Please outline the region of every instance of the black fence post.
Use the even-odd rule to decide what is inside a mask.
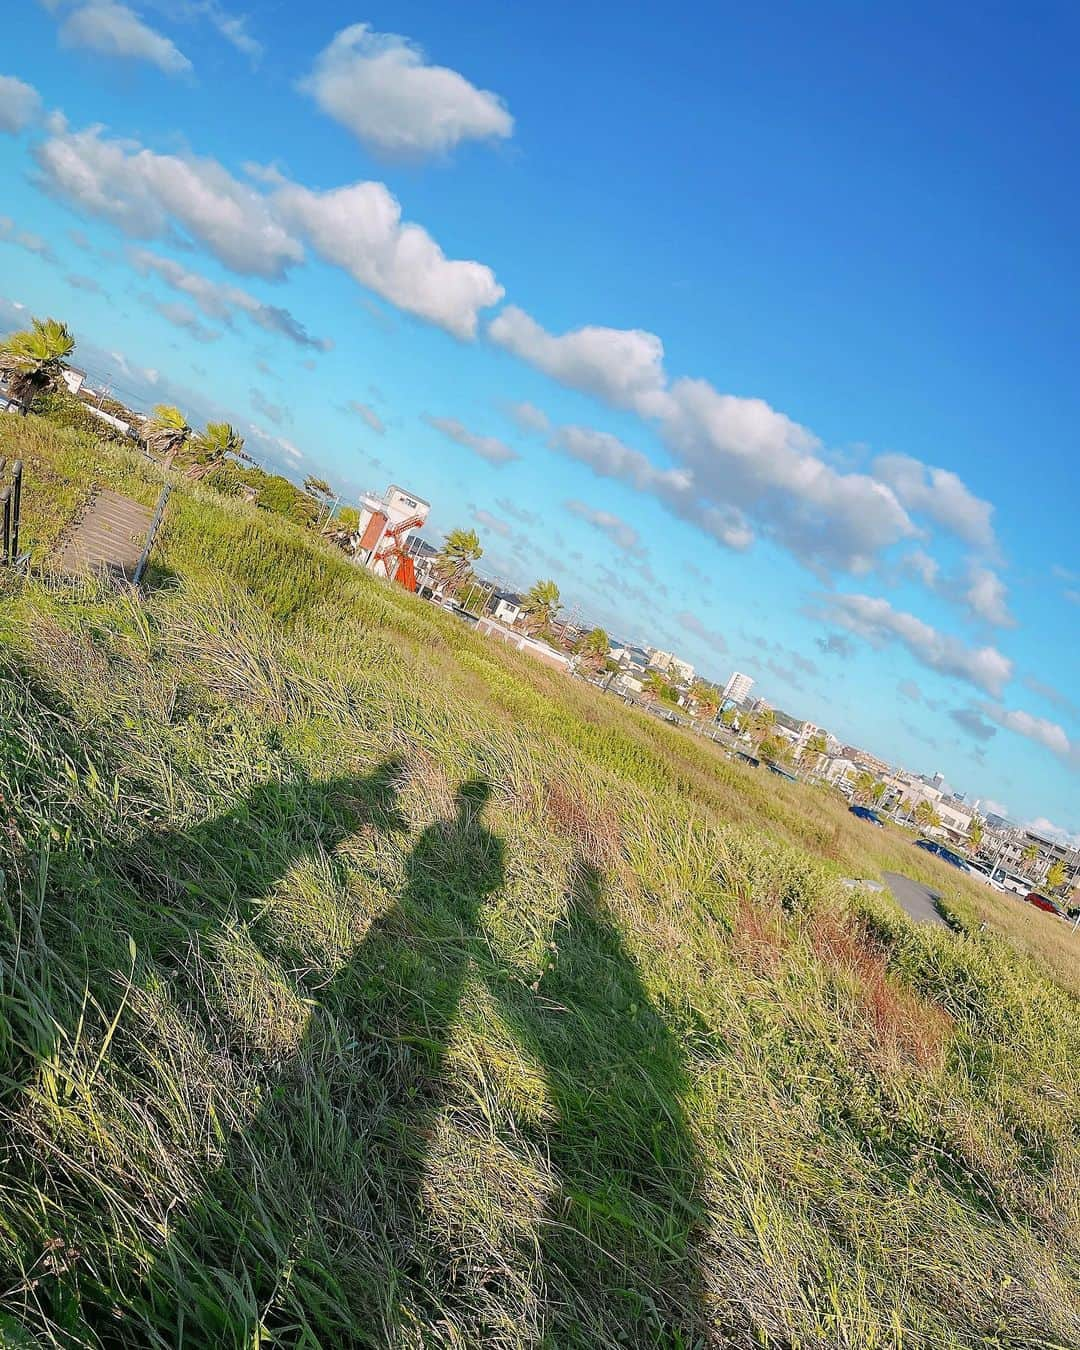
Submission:
[[[11,516],[11,487],[4,487],[0,492],[0,512],[2,512],[2,535],[0,535],[0,564],[9,566],[12,561],[10,546]]]
[[[13,464],[11,548],[10,561],[16,565],[19,560],[19,538],[21,507],[23,465],[20,458]]]

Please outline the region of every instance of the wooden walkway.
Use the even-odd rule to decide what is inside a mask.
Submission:
[[[132,581],[144,547],[147,533],[154,515],[153,510],[115,492],[103,490],[96,494],[81,518],[71,529],[52,569],[70,577],[102,572],[114,578]]]

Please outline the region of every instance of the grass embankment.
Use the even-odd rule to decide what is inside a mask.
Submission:
[[[915,1347],[1080,1345],[1080,1015],[1060,933],[1024,911],[1026,954],[978,921],[1019,922],[1008,900],[975,893],[902,839],[865,828],[830,797],[727,763],[709,746],[479,638],[448,617],[358,572],[286,523],[188,488],[175,493],[148,597],[30,582],[3,601],[0,625],[0,974],[0,1332],[12,1343],[149,1346],[356,1345]],[[29,436],[26,537],[54,535],[90,473],[153,501],[153,469],[30,422],[0,418],[0,455]],[[963,931],[914,929],[885,899],[845,894],[837,878],[899,867],[939,883]]]

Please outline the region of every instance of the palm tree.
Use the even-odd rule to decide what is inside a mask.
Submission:
[[[750,740],[757,750],[763,741],[770,735],[775,724],[775,714],[772,709],[762,708],[752,713],[748,725]]]
[[[315,517],[318,518],[323,508],[327,509],[327,522],[331,517],[334,511],[331,502],[335,495],[333,490],[325,479],[310,474],[305,477],[303,484],[303,490],[315,502]]]
[[[173,405],[160,404],[155,406],[152,415],[143,426],[142,437],[147,452],[159,456],[164,462],[166,467],[171,467],[179,453],[191,437],[192,430],[181,411]]]
[[[0,375],[6,380],[9,397],[20,404],[23,415],[27,414],[35,397],[56,387],[66,360],[75,348],[75,340],[64,323],[50,318],[43,320],[34,317],[32,321],[32,328],[14,333],[0,344]]]
[[[579,663],[594,673],[602,669],[608,658],[610,647],[610,641],[608,635],[602,627],[596,627],[584,636],[578,646]]]
[[[982,842],[984,831],[983,821],[977,816],[973,816],[968,829],[968,841],[972,851],[978,853]]]
[[[1033,875],[1033,865],[1038,858],[1039,852],[1039,848],[1037,844],[1033,842],[1029,842],[1024,848],[1022,852],[1022,860],[1029,875]]]
[[[535,582],[523,598],[524,626],[529,633],[540,632],[551,628],[559,608],[561,600],[559,588],[553,579],[546,579]]]
[[[917,823],[924,828],[940,828],[941,824],[940,816],[931,802],[924,799],[919,802],[915,809],[915,818]]]
[[[768,734],[760,743],[757,748],[757,754],[762,758],[770,762],[785,764],[791,761],[793,753],[791,742],[785,737],[775,734]]]
[[[872,774],[863,768],[855,777],[854,783],[855,797],[864,803],[872,797],[875,785],[875,781]]]
[[[1061,859],[1054,859],[1049,868],[1045,880],[1045,887],[1052,892],[1059,890],[1067,880],[1067,875],[1065,865]]]
[[[801,767],[808,760],[812,760],[816,770],[822,757],[827,753],[828,745],[826,734],[820,731],[815,733],[808,739],[799,755],[799,763]]]
[[[444,590],[452,596],[472,577],[473,565],[484,553],[475,530],[458,528],[450,531],[445,537],[443,548],[436,557],[434,566],[436,574]]]
[[[715,716],[719,703],[716,687],[701,679],[694,681],[690,691],[690,695],[695,704],[700,715],[709,720]]]
[[[244,439],[229,423],[208,423],[203,433],[193,438],[190,444],[197,460],[187,469],[186,476],[193,481],[198,481],[210,474],[213,470],[233,457],[244,460],[250,459],[243,450]]]

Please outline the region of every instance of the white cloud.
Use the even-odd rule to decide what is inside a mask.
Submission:
[[[93,294],[101,294],[103,289],[99,281],[95,278],[82,274],[72,273],[65,277],[66,283],[73,289]]]
[[[998,627],[1016,627],[1016,621],[1009,608],[1007,586],[997,572],[974,558],[969,558],[963,571],[955,575],[944,574],[939,563],[923,549],[916,548],[901,560],[902,569],[917,578],[929,590],[962,607],[972,619]]]
[[[68,15],[60,29],[60,41],[67,46],[87,49],[100,55],[146,61],[170,76],[191,73],[192,64],[172,41],[149,26],[131,9],[115,0],[89,0]]]
[[[1080,740],[1072,740],[1061,725],[1019,709],[1009,709],[999,704],[979,703],[979,709],[987,718],[1001,726],[1046,748],[1063,760],[1074,769],[1080,769]]]
[[[0,215],[0,241],[10,243],[51,263],[56,261],[55,255],[47,240],[32,232],[19,229],[11,218]]]
[[[665,443],[694,473],[698,493],[704,501],[736,508],[768,535],[811,568],[866,573],[882,550],[916,533],[914,525],[890,488],[865,473],[842,473],[820,458],[820,444],[811,432],[759,399],[746,399],[720,393],[705,381],[682,379],[673,384],[660,421]]]
[[[201,0],[193,5],[195,13],[204,16],[235,49],[247,57],[256,65],[263,55],[263,45],[249,33],[247,26],[248,21],[246,17],[232,14],[224,9],[214,0]]]
[[[997,728],[986,721],[978,709],[968,707],[949,710],[948,715],[967,735],[984,744],[992,739],[997,733]]]
[[[639,490],[661,495],[668,505],[732,547],[747,547],[754,525],[813,568],[867,572],[884,549],[919,533],[891,488],[867,474],[839,472],[822,458],[820,442],[810,431],[761,400],[724,394],[702,379],[667,380],[662,340],[651,332],[588,326],[559,335],[550,334],[523,310],[509,305],[488,326],[490,338],[567,386],[587,392],[616,407],[631,410],[658,427],[664,443],[688,478],[674,493],[659,491],[664,473],[635,451],[635,469],[625,459],[620,476],[635,480]],[[557,435],[562,448],[567,448],[562,432]]]
[[[167,237],[179,229],[206,247],[225,266],[238,273],[277,277],[304,258],[303,247],[274,216],[266,199],[252,187],[237,180],[216,160],[188,155],[157,154],[133,141],[105,138],[102,127],[94,126],[78,132],[62,131],[35,147],[39,185],[84,213],[106,219],[132,237],[146,239]]]
[[[12,76],[0,75],[0,132],[11,134],[18,134],[39,115],[41,108],[41,100],[37,91],[30,85]]]
[[[997,627],[1016,627],[1016,621],[1009,609],[1007,601],[1007,589],[1001,577],[991,569],[973,562],[969,567],[963,598],[973,616]]]
[[[973,546],[991,552],[996,548],[992,519],[994,508],[992,504],[974,495],[954,472],[925,465],[918,460],[902,454],[879,455],[873,462],[873,471],[877,477],[891,486],[900,500],[908,509],[925,515]]]
[[[384,184],[370,181],[319,193],[294,184],[282,184],[275,196],[277,211],[289,226],[305,235],[321,258],[346,270],[358,282],[399,307],[442,327],[461,339],[475,337],[479,311],[497,303],[504,293],[490,268],[476,261],[448,260],[439,246],[421,226],[401,221],[401,206]]]
[[[252,387],[249,391],[249,398],[253,409],[260,415],[266,418],[276,426],[280,426],[292,422],[292,414],[287,406],[274,403],[258,388]]]
[[[344,126],[372,151],[388,156],[413,157],[447,152],[463,141],[508,138],[513,132],[513,120],[502,99],[490,91],[479,90],[455,70],[428,64],[423,50],[402,36],[376,33],[365,23],[356,23],[338,33],[317,59],[312,73],[300,86],[314,97],[321,110]]]
[[[179,302],[160,301],[149,295],[139,297],[150,307],[154,309],[171,324],[187,332],[195,341],[205,344],[215,342],[223,336],[220,330],[212,329],[202,323],[195,312],[187,306]]]
[[[1072,831],[1053,822],[1045,817],[1038,817],[1026,823],[1025,828],[1033,833],[1058,842],[1074,849],[1080,849],[1080,831]]]
[[[549,431],[551,426],[550,420],[545,412],[530,402],[525,401],[509,405],[506,410],[511,418],[520,430],[525,433],[545,433]]]
[[[472,511],[472,519],[483,528],[497,534],[502,537],[509,538],[515,533],[509,523],[497,517],[483,509],[474,507]]]
[[[523,524],[536,524],[540,519],[540,514],[522,507],[508,498],[503,497],[496,499],[495,505],[506,515]]]
[[[697,616],[689,611],[683,611],[676,614],[675,618],[682,628],[705,642],[717,652],[723,652],[727,650],[727,643],[725,637],[717,630],[711,629]]]
[[[602,533],[623,553],[639,556],[643,554],[644,550],[638,530],[618,516],[606,511],[590,507],[585,503],[578,500],[569,500],[564,503],[567,510],[572,514],[583,520]]]
[[[747,534],[752,525],[814,569],[867,573],[891,545],[923,535],[907,512],[915,509],[986,551],[993,550],[992,507],[972,494],[956,474],[898,455],[879,457],[873,473],[841,471],[828,462],[816,435],[762,400],[723,394],[703,379],[668,379],[661,338],[645,330],[587,326],[559,334],[550,333],[525,311],[511,304],[489,323],[489,338],[568,387],[586,392],[617,408],[633,411],[657,428],[670,454],[694,471],[696,506],[681,502],[684,519],[722,511],[727,522],[735,512]],[[1004,615],[1002,595],[992,596],[986,577],[971,586],[970,606],[981,606],[983,618],[998,622]]]
[[[1024,685],[1033,693],[1065,712],[1073,718],[1080,719],[1080,712],[1072,699],[1052,685],[1032,675],[1026,675],[1023,680]]]
[[[618,407],[649,414],[664,390],[663,345],[658,336],[641,330],[622,330],[592,325],[557,336],[547,332],[531,316],[517,306],[509,305],[488,324],[489,338],[564,385],[587,392]]]
[[[127,257],[142,276],[154,275],[174,289],[190,297],[206,316],[229,323],[236,312],[243,313],[254,323],[267,331],[283,336],[300,347],[326,351],[334,345],[330,340],[312,337],[301,322],[285,308],[266,304],[240,288],[224,283],[219,283],[189,270],[173,260],[162,257],[143,249],[131,249]]]
[[[886,599],[858,594],[834,594],[819,597],[819,609],[826,621],[858,635],[876,647],[882,647],[895,640],[900,642],[916,660],[939,673],[966,681],[997,696],[1012,677],[1013,662],[992,646],[970,647],[954,636],[942,633],[912,614],[896,610]]]
[[[347,406],[363,420],[373,432],[381,436],[385,434],[385,427],[382,420],[374,408],[357,400],[351,400]]]
[[[918,579],[928,589],[933,590],[937,588],[941,573],[940,563],[922,548],[916,548],[906,555],[902,560],[903,569]]]
[[[433,428],[457,444],[471,451],[492,465],[504,465],[521,457],[509,446],[498,438],[476,434],[468,429],[457,419],[429,415],[425,413],[423,420]]]
[[[1007,819],[1009,815],[1009,810],[1007,805],[988,798],[980,799],[979,808],[982,815],[996,815],[1001,817]]]

